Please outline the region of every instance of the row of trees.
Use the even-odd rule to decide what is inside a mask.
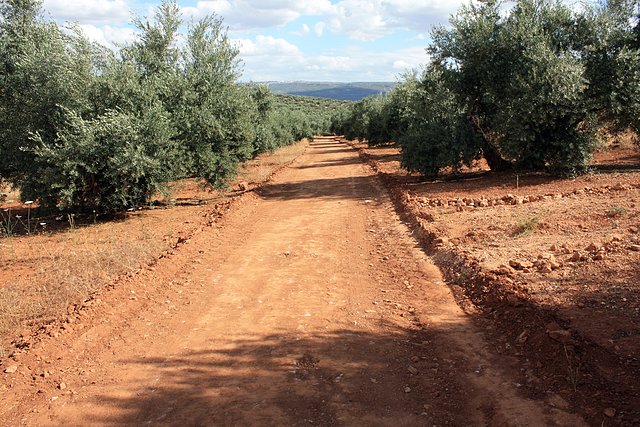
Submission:
[[[164,0],[152,20],[135,19],[138,32],[135,41],[114,51],[90,42],[77,27],[65,28],[43,19],[40,0],[5,0],[0,3],[0,179],[18,188],[24,200],[37,200],[42,206],[63,209],[120,210],[144,204],[169,181],[185,177],[200,177],[213,186],[223,186],[236,174],[238,164],[256,155],[322,131],[323,122],[305,117],[303,113],[275,103],[273,94],[265,87],[238,84],[241,69],[237,49],[229,40],[221,19],[213,15],[188,25],[184,34],[179,9],[175,2]]]
[[[435,28],[428,51],[431,59],[422,71],[405,75],[393,92],[380,97],[366,99],[338,113],[333,120],[333,131],[369,141],[373,145],[395,141],[402,147],[404,167],[434,177],[445,166],[456,170],[483,156],[494,171],[513,167],[573,174],[585,171],[598,144],[598,128],[604,123],[619,130],[629,127],[640,132],[640,36],[637,0],[613,0],[575,12],[558,0],[518,0],[509,10],[507,2],[489,0],[462,7],[450,22],[450,27]]]

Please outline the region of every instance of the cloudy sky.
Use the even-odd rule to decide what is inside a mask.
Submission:
[[[244,70],[243,81],[291,80],[322,81],[394,81],[399,73],[424,63],[427,59],[425,49],[429,32],[434,24],[446,23],[449,17],[464,0],[183,0],[177,0],[185,19],[197,19],[211,13],[221,16],[229,30],[229,36],[239,47]],[[132,15],[149,16],[160,1],[128,0],[44,0],[44,8],[48,15],[61,23],[68,21],[78,22],[90,38],[110,46],[130,40],[134,31],[130,25]]]

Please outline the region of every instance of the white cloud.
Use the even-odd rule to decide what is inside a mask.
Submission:
[[[97,26],[90,24],[81,24],[80,27],[86,36],[90,39],[112,49],[129,43],[134,40],[136,33],[132,28],[124,27],[113,27],[108,25],[102,26]]]
[[[446,22],[450,14],[454,13],[465,0],[341,0],[333,4],[328,0],[200,0],[193,6],[182,8],[185,17],[198,19],[208,14],[214,13],[224,18],[225,23],[233,29],[246,30],[285,25],[303,16],[320,16],[332,32],[343,34],[355,40],[371,41],[391,33],[398,29],[409,29],[423,32],[429,31],[432,24]]]
[[[184,7],[182,11],[186,17],[198,19],[208,14],[214,13],[223,17],[226,25],[233,29],[244,30],[286,25],[302,16],[316,16],[325,14],[332,10],[331,2],[327,0],[202,0],[197,2],[195,7]]]
[[[131,14],[128,6],[126,0],[44,0],[43,7],[54,19],[62,21],[77,21],[83,24],[110,24],[125,23],[129,21]]]
[[[350,57],[349,56],[319,55],[305,59],[304,69],[309,71],[334,72],[338,72],[353,71],[354,65]]]
[[[332,32],[344,34],[351,39],[365,41],[371,41],[384,36],[390,33],[391,29],[387,27],[387,24],[383,15],[382,1],[345,0],[335,4],[335,9],[329,21],[329,27]]]
[[[276,59],[283,57],[298,57],[302,55],[300,49],[296,46],[281,38],[275,38],[271,36],[258,35],[255,40],[245,39],[238,40],[240,50],[240,54],[243,58],[252,57],[260,57]]]
[[[366,41],[373,41],[401,29],[424,32],[429,31],[432,25],[447,22],[449,16],[455,12],[464,2],[463,0],[342,0],[335,4],[330,20],[330,28],[332,32],[344,34],[352,39]]]
[[[184,20],[195,19],[214,13],[222,17],[231,29],[230,36],[236,39],[244,65],[244,80],[330,80],[334,81],[393,80],[400,72],[426,63],[428,59],[424,49],[424,39],[431,24],[446,23],[449,14],[453,13],[464,0],[220,0],[199,0],[192,6],[182,8]],[[45,0],[44,7],[56,20],[77,21],[89,38],[109,47],[127,43],[134,38],[135,32],[128,24],[130,17],[129,8],[151,15],[159,3],[139,0]],[[316,53],[324,40],[337,40],[326,36],[328,32],[357,41],[374,41],[399,31],[413,31],[404,39],[408,47],[381,52],[375,44],[357,43],[350,47],[343,41],[332,50],[327,45],[322,52]],[[305,45],[314,45],[315,53],[309,53],[282,37],[283,32],[271,29],[293,23],[286,34],[323,37],[322,41],[307,39]],[[250,29],[257,30],[263,35],[255,36],[256,32],[243,32]],[[307,17],[304,21],[295,23],[300,17]]]
[[[284,40],[267,36],[259,36],[253,40],[244,39],[239,41],[240,47],[240,56],[244,64],[243,80],[259,81],[282,80],[356,81],[393,81],[401,73],[408,69],[416,68],[427,62],[428,58],[423,47],[410,47],[390,52],[376,52],[357,46],[352,46],[339,51],[332,50],[317,54],[308,55],[296,46]]]

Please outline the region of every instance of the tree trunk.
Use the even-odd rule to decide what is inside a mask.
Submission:
[[[505,171],[513,169],[513,165],[509,161],[505,160],[491,143],[484,139],[483,152],[484,157],[491,170],[496,172]]]
[[[481,127],[479,117],[474,112],[476,103],[472,102],[468,109],[467,118],[472,127],[475,131],[477,135],[479,135],[483,142],[483,155],[491,170],[496,172],[509,170],[513,169],[513,165],[502,157],[500,153],[490,141],[490,138]]]

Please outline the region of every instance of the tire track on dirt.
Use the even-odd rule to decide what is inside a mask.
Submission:
[[[419,248],[408,227],[401,223],[385,190],[352,148],[331,138],[317,138],[302,157],[253,194],[245,194],[218,225],[204,229],[176,251],[173,259],[158,263],[153,272],[139,276],[129,286],[139,296],[123,303],[127,290],[117,297],[128,310],[102,310],[100,320],[88,318],[86,330],[44,344],[27,364],[35,374],[54,364],[59,381],[57,389],[48,388],[25,376],[23,385],[16,383],[13,407],[2,412],[3,419],[27,425],[464,425],[581,425],[580,418],[519,394],[510,362],[493,354],[482,333],[458,307],[438,271]],[[115,296],[105,296],[103,304],[109,307]]]

